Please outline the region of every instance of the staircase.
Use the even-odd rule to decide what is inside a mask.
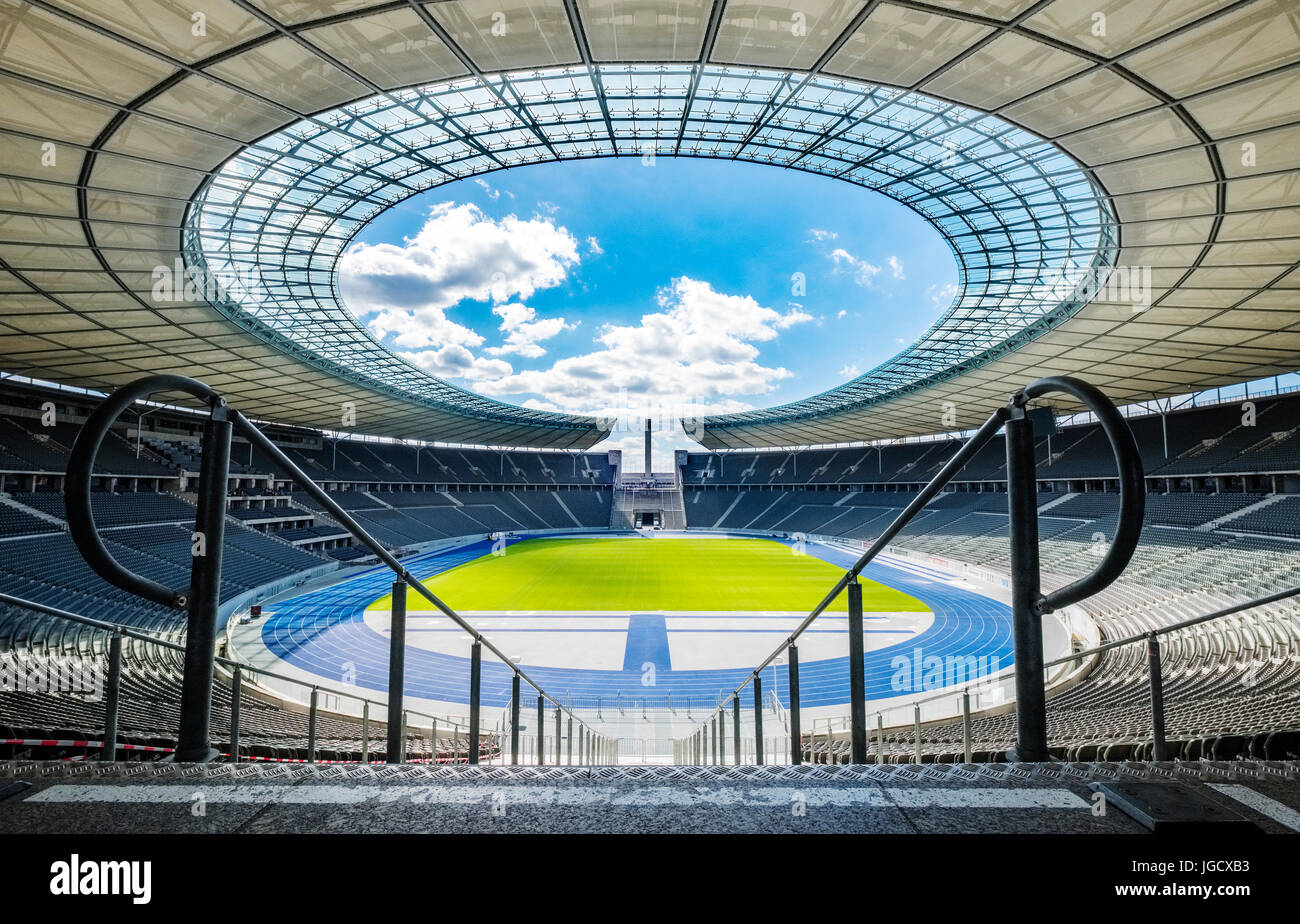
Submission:
[[[657,513],[660,527],[666,530],[684,530],[687,524],[682,487],[678,479],[670,483],[659,475],[657,483],[652,488],[645,480],[630,480],[615,485],[613,502],[611,506],[610,528],[616,530],[637,529],[637,513]]]
[[[1241,508],[1225,516],[1193,528],[1199,532],[1205,532],[1221,528],[1225,525],[1248,514],[1269,506],[1284,499],[1289,495],[1283,494],[1271,494],[1256,502]],[[1228,530],[1231,531],[1231,526],[1227,526]]]
[[[629,530],[634,528],[633,520],[635,491],[621,486],[616,486],[611,507],[610,530]]]

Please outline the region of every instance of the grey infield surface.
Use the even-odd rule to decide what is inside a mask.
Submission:
[[[798,767],[460,767],[269,764],[208,765],[0,762],[0,792],[12,781],[32,784],[0,801],[0,833],[665,833],[1144,833],[1146,829],[1112,805],[1101,811],[1090,783],[1147,781],[1180,793],[1193,792],[1273,833],[1300,831],[1300,762],[1268,762],[1125,764],[806,766]]]

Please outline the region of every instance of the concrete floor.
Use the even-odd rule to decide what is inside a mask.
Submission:
[[[10,782],[31,784],[0,800],[0,833],[525,833],[1144,833],[1147,829],[1113,805],[1099,806],[1090,783],[1151,781],[1178,799],[1192,793],[1270,833],[1300,831],[1300,763],[1111,764],[740,767],[459,767],[262,764],[202,765],[0,762],[0,794]]]

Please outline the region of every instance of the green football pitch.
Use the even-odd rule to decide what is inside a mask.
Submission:
[[[505,555],[485,555],[423,582],[453,609],[471,611],[657,611],[810,611],[842,575],[844,570],[812,556],[795,554],[791,547],[764,539],[711,539],[564,538],[528,540],[508,546]],[[872,581],[862,581],[865,612],[927,611],[927,607],[911,596]],[[433,609],[424,598],[412,590],[408,591],[408,611]],[[390,609],[389,595],[372,604],[371,609]],[[841,594],[831,610],[846,611],[846,595]]]

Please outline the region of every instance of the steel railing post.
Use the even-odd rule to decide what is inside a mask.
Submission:
[[[479,764],[480,738],[480,705],[482,644],[476,640],[471,647],[469,706],[468,753],[468,764],[475,765]]]
[[[571,715],[567,718],[567,742],[566,746],[567,754],[567,762],[569,766],[573,766],[574,748],[574,736],[573,719]]]
[[[883,717],[881,713],[877,713],[877,764],[883,764],[885,760],[883,724]]]
[[[310,692],[308,726],[307,762],[312,763],[316,761],[318,705],[318,689],[314,685]]]
[[[407,712],[403,709],[400,714],[398,726],[398,763],[405,763],[407,756]]]
[[[1163,761],[1167,760],[1167,750],[1165,736],[1165,722],[1163,696],[1161,655],[1159,639],[1155,633],[1151,633],[1147,640],[1147,660],[1150,688],[1150,697],[1152,717],[1153,745],[1152,760]]]
[[[545,722],[544,707],[544,697],[540,695],[537,698],[537,762],[538,766],[544,766],[544,761],[545,736],[544,733]]]
[[[210,412],[204,427],[195,530],[191,540],[192,568],[180,706],[180,726],[175,755],[176,762],[208,762],[216,756],[210,741],[211,703],[221,577],[232,427],[225,399],[214,397],[209,400]]]
[[[855,576],[847,586],[848,600],[849,671],[851,736],[851,763],[856,764],[866,764],[867,743],[865,701],[864,628],[863,619],[862,586]]]
[[[387,763],[401,763],[404,745],[403,737],[404,659],[405,650],[407,595],[405,581],[397,580],[392,583],[387,716]]]
[[[915,763],[919,765],[923,763],[921,732],[921,708],[918,702],[914,707],[914,753]]]
[[[733,747],[735,754],[735,764],[738,766],[743,763],[743,758],[741,742],[740,717],[740,700],[739,696],[733,696],[732,701],[733,741]]]
[[[115,762],[117,750],[117,735],[121,681],[122,655],[122,636],[120,632],[115,632],[110,636],[108,658],[108,673],[105,694],[105,703],[104,736],[102,744],[102,760]]]
[[[968,690],[964,690],[962,694],[962,702],[963,746],[964,762],[968,764],[972,763],[971,730],[970,695]]]
[[[241,733],[242,689],[242,668],[237,663],[232,669],[231,692],[230,747],[230,760],[237,763],[240,759]]]
[[[561,753],[563,733],[561,721],[562,717],[561,709],[557,706],[554,711],[555,733],[555,766],[561,765]]]
[[[755,764],[761,767],[764,763],[762,720],[762,682],[761,677],[755,676],[753,682],[753,704],[755,723],[754,739],[755,743]]]
[[[1040,580],[1037,496],[1033,426],[1022,403],[1013,407],[1005,426],[1008,492],[1011,585],[1016,697],[1016,740],[1012,760],[1036,762],[1047,760],[1046,720]]]
[[[511,765],[518,765],[520,744],[519,725],[521,710],[520,696],[521,692],[521,681],[518,672],[514,672],[512,679],[511,721]]]
[[[790,645],[788,649],[788,692],[790,701],[789,718],[792,764],[797,765],[801,764],[803,760],[803,753],[800,720],[800,695],[798,650],[796,645]]]
[[[362,725],[361,758],[363,763],[369,763],[370,747],[370,703],[367,699],[363,701]]]

